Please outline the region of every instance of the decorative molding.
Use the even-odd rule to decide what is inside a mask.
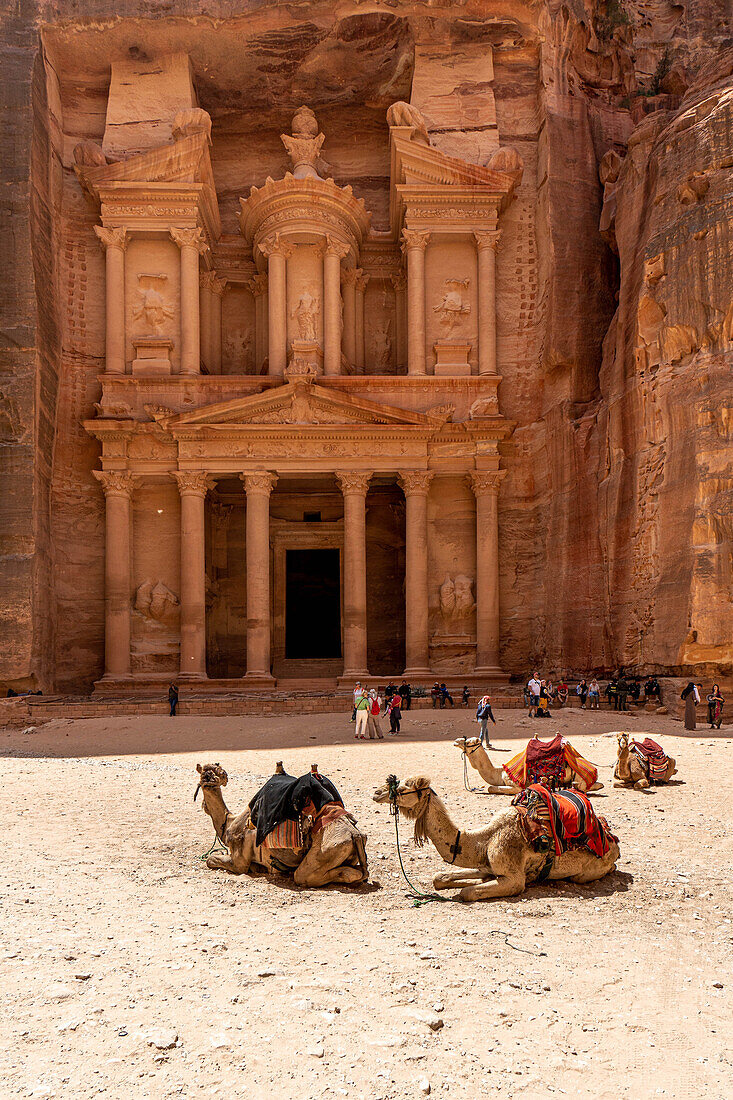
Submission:
[[[176,480],[180,495],[191,494],[205,496],[208,490],[213,487],[213,482],[210,474],[205,471],[183,471],[180,470],[171,472],[171,476]]]
[[[269,496],[279,480],[275,473],[268,471],[251,472],[241,473],[240,477],[244,484],[247,495],[254,494],[263,494]]]
[[[477,247],[478,251],[489,248],[496,252],[498,251],[501,234],[501,230],[493,230],[489,231],[474,231],[473,234]]]
[[[429,490],[430,484],[434,476],[433,472],[427,471],[416,470],[414,471],[400,471],[398,475],[399,482],[406,496],[414,494],[426,494]]]
[[[402,246],[403,251],[409,251],[415,249],[425,252],[432,233],[428,230],[404,229],[401,234]]]
[[[139,479],[134,477],[129,471],[103,471],[93,470],[93,475],[101,484],[106,497],[117,495],[131,499],[133,491],[139,484]]]
[[[169,232],[172,239],[177,244],[179,248],[190,247],[196,249],[200,256],[209,250],[209,246],[205,239],[201,228],[170,228]]]
[[[488,494],[498,495],[499,489],[502,481],[506,475],[506,470],[498,470],[496,471],[475,471],[468,475],[467,480],[472,490],[476,496]]]
[[[123,227],[117,228],[110,228],[94,225],[94,231],[105,251],[109,248],[118,248],[122,251],[125,251],[130,239],[127,229]]]
[[[358,471],[336,471],[335,475],[343,494],[357,494],[363,496],[367,494],[370,479],[373,475],[373,471],[366,472]]]

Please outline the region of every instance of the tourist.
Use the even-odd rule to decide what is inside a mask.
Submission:
[[[384,697],[384,712],[386,715],[389,704],[389,701],[399,688],[391,681],[385,686]]]
[[[620,711],[627,711],[627,697],[629,690],[629,685],[628,681],[624,675],[621,675],[616,682],[618,704],[617,709]]]
[[[355,723],[357,715],[357,701],[363,695],[362,687],[360,682],[356,682],[353,692],[353,707],[351,721]]]
[[[648,678],[644,685],[644,691],[645,701],[656,700],[661,706],[661,689],[658,680],[653,676]]]
[[[389,714],[390,724],[390,732],[393,736],[400,733],[401,723],[401,713],[402,699],[399,693],[395,691],[387,703],[387,709]]]
[[[690,681],[683,690],[681,694],[681,699],[685,701],[685,710],[684,723],[685,729],[692,731],[696,729],[696,706],[700,701],[700,695],[697,687],[694,682]]]
[[[379,719],[381,707],[381,699],[378,693],[378,689],[371,689],[368,694],[369,702],[367,724],[367,728],[369,739],[383,739],[383,735]]]
[[[440,706],[442,710],[445,706],[446,700],[449,701],[452,708],[454,705],[454,701],[447,688],[446,684],[443,681],[440,685]]]
[[[715,728],[720,729],[722,717],[722,709],[725,701],[722,695],[718,683],[713,684],[711,693],[707,695],[708,713],[708,718],[711,729]]]
[[[550,718],[549,702],[545,680],[544,679],[540,681],[540,688],[538,702],[538,706],[535,717],[539,718]]]
[[[587,682],[584,677],[578,684],[576,688],[576,693],[580,699],[581,709],[586,709],[586,701],[588,693],[588,687]]]
[[[535,717],[539,703],[541,684],[535,671],[527,683],[527,689],[529,696],[529,717]]]
[[[629,696],[633,703],[638,705],[641,689],[637,676],[633,676],[628,680]]]
[[[489,719],[496,726],[496,721],[493,714],[490,702],[490,696],[486,693],[479,701],[477,708],[476,717],[480,727],[479,736],[479,740],[485,748],[491,748],[488,733],[488,723]]]
[[[618,689],[616,676],[614,675],[609,681],[606,689],[606,693],[609,704],[614,710],[618,710]]]
[[[566,680],[561,680],[557,687],[556,692],[557,699],[561,707],[564,707],[567,703],[569,692],[568,686]]]
[[[411,710],[411,687],[410,685],[404,678],[398,690],[398,692],[402,700],[401,709],[404,710]]]
[[[367,739],[367,735],[369,714],[370,701],[368,692],[362,689],[360,684],[357,684],[358,692],[354,690],[354,709],[356,725],[355,735],[355,739]]]
[[[179,694],[177,686],[173,683],[170,683],[168,690],[168,699],[170,707],[170,716],[176,716],[177,712],[177,707],[179,700]]]
[[[436,708],[441,698],[441,694],[439,682],[435,681],[433,686],[431,689],[431,696],[433,709]]]
[[[548,700],[548,705],[551,706],[555,698],[555,691],[552,679],[549,679],[546,684],[546,688]]]
[[[462,692],[462,704],[465,708],[469,705],[470,697],[470,692],[468,686],[464,686]]]
[[[600,709],[600,689],[598,681],[595,677],[593,677],[588,688],[588,699],[589,709]]]

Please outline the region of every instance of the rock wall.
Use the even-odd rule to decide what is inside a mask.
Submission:
[[[504,221],[497,277],[501,409],[518,426],[502,457],[508,473],[501,493],[502,661],[506,670],[521,675],[534,662],[553,672],[608,668],[622,662],[673,673],[730,671],[733,660],[733,478],[730,375],[733,356],[733,291],[730,232],[733,159],[731,13],[724,0],[560,0],[416,4],[403,0],[370,12],[317,0],[297,7],[177,0],[152,21],[144,3],[128,3],[123,20],[110,0],[88,3],[25,1],[5,13],[0,31],[0,92],[4,114],[2,356],[0,379],[0,459],[3,463],[0,539],[0,683],[84,689],[101,673],[103,637],[103,500],[91,473],[99,457],[80,421],[93,413],[104,349],[103,256],[91,229],[95,218],[71,169],[73,144],[86,137],[99,142],[119,120],[106,118],[111,56],[148,67],[156,52],[190,52],[197,99],[214,117],[212,157],[225,234],[235,234],[238,195],[283,164],[278,135],[293,107],[310,100],[319,110],[335,177],[365,199],[377,229],[387,228],[385,108],[396,99],[411,99],[425,114],[432,141],[446,151],[484,164],[497,145],[514,145],[524,159],[524,178]],[[244,306],[231,307],[241,329],[247,326]]]

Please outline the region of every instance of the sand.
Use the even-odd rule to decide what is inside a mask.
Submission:
[[[500,712],[494,763],[503,761],[535,730],[547,737],[560,728],[599,768],[606,787],[594,800],[621,838],[618,872],[589,888],[563,884],[530,888],[522,897],[470,905],[452,902],[413,907],[398,869],[393,820],[370,796],[387,774],[428,774],[461,827],[477,826],[509,801],[466,791],[454,737],[476,732],[471,711],[407,714],[400,738],[355,743],[347,714],[294,718],[127,718],[50,723],[32,734],[0,730],[5,769],[1,936],[0,1092],[3,1096],[332,1098],[484,1097],[715,1097],[731,1096],[733,957],[733,825],[724,792],[733,778],[733,729],[684,737],[680,724],[667,717],[563,712],[551,722],[531,724],[521,712]],[[229,876],[207,869],[201,855],[214,839],[210,821],[193,801],[196,761],[218,761],[228,770],[227,805],[238,811],[280,760],[296,775],[315,762],[334,780],[367,833],[372,886],[301,892],[285,880]],[[649,794],[610,787],[616,728],[655,736],[678,761],[680,783]],[[433,848],[414,849],[408,822],[400,827],[408,874],[425,890],[443,864]]]

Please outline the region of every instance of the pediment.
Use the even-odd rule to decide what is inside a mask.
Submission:
[[[188,432],[193,429],[230,430],[262,426],[283,427],[357,426],[374,427],[403,426],[434,431],[445,423],[452,410],[445,408],[426,413],[418,413],[385,405],[302,381],[294,381],[264,392],[231,401],[209,405],[194,411],[164,417],[150,406],[149,413],[163,428],[175,435],[178,430]]]
[[[75,166],[76,173],[85,188],[98,195],[100,186],[116,183],[201,183],[213,187],[214,183],[209,153],[209,142],[206,133],[198,132],[167,144],[110,164],[97,166]]]

